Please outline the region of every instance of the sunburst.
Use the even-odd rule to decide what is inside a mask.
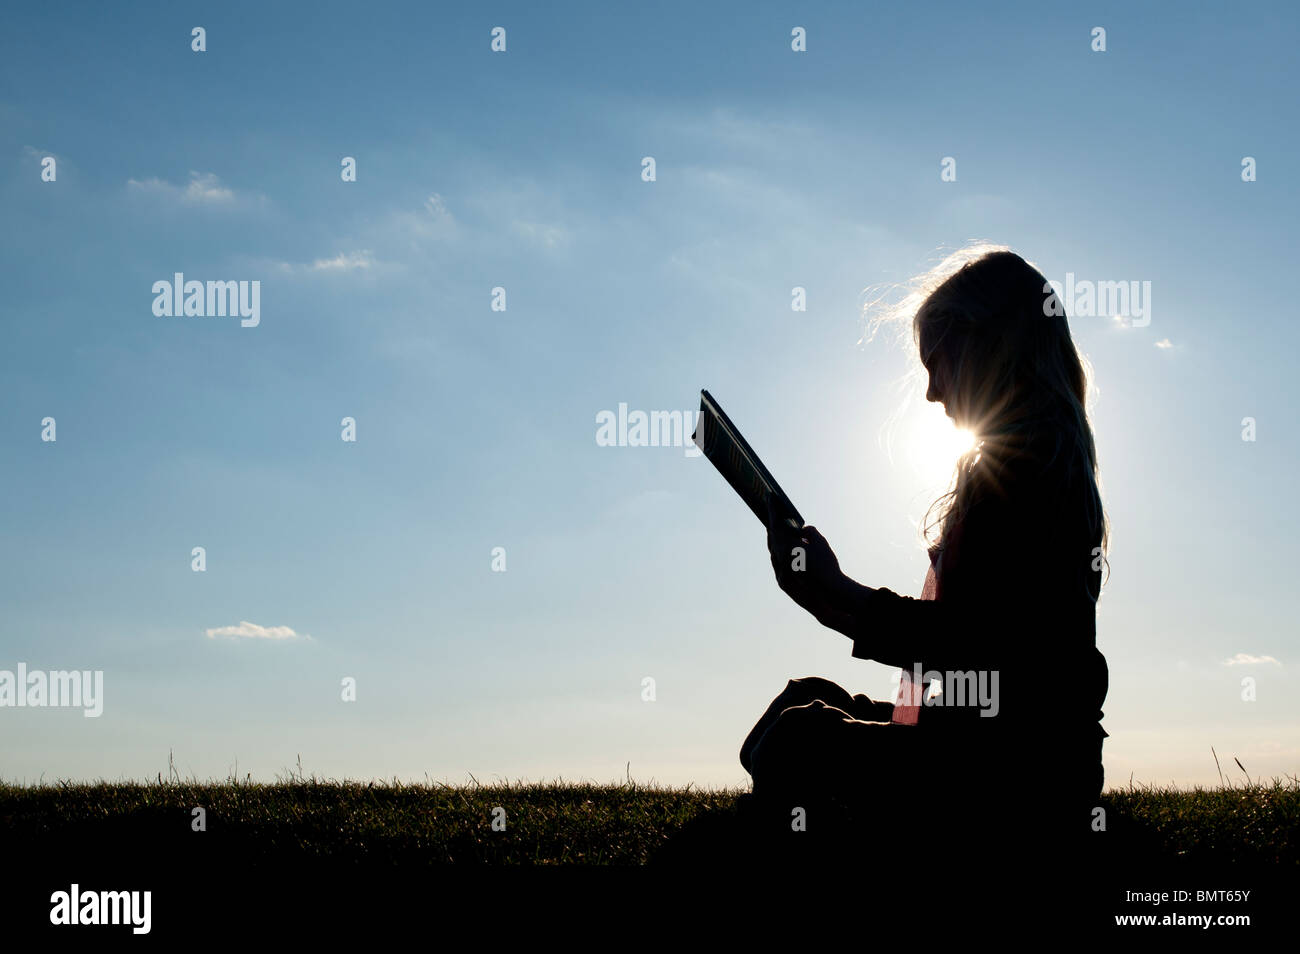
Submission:
[[[956,427],[937,405],[926,406],[919,415],[907,438],[907,457],[918,476],[926,487],[946,485],[952,475],[957,459],[974,445],[975,437],[971,431]]]

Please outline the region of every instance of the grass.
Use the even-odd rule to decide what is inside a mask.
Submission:
[[[206,784],[176,780],[145,783],[62,783],[34,786],[0,784],[0,830],[6,831],[7,850],[82,851],[92,845],[111,855],[192,860],[197,845],[213,859],[249,864],[323,861],[412,865],[647,864],[689,824],[732,813],[741,791],[648,786],[630,782],[619,785],[506,783],[468,786],[332,781],[295,775],[271,785],[239,780]],[[1300,784],[1292,778],[1186,791],[1139,784],[1109,791],[1102,796],[1109,830],[1161,858],[1300,868]],[[200,839],[191,830],[194,807],[205,809],[207,834]],[[494,809],[504,809],[504,830],[493,830]]]
[[[39,845],[98,843],[106,849],[141,850],[168,855],[180,850],[183,839],[195,844],[191,827],[194,807],[205,809],[207,841],[224,856],[237,856],[243,863],[320,860],[409,864],[643,864],[675,833],[701,814],[729,810],[739,793],[649,787],[637,785],[519,784],[456,786],[313,780],[274,783],[232,783],[60,784],[36,787],[0,786],[0,829]],[[504,830],[493,830],[494,817],[504,819]]]
[[[1145,834],[1153,847],[1167,857],[1181,857],[1208,862],[1245,863],[1300,867],[1300,784],[1294,778],[1207,789],[1181,790],[1142,785],[1106,792],[1101,800],[1116,817],[1127,820]]]

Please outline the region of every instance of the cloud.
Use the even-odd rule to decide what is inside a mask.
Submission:
[[[805,156],[810,148],[843,151],[843,144],[830,144],[826,138],[827,130],[812,124],[786,118],[771,120],[742,115],[725,106],[706,110],[692,110],[684,115],[673,108],[663,109],[656,106],[643,111],[627,109],[626,104],[620,104],[618,120],[639,134],[649,134],[649,141],[684,140],[693,145],[720,145],[750,156],[758,154],[774,158],[793,158]]]
[[[439,193],[432,193],[426,200],[424,204],[425,209],[436,219],[452,219],[452,215],[447,208],[444,201]]]
[[[262,265],[268,265],[284,273],[308,275],[337,274],[360,271],[377,270],[384,266],[369,249],[361,249],[348,252],[340,252],[331,258],[319,258],[307,263],[293,263],[285,261],[270,261],[262,260]]]
[[[351,253],[340,253],[332,259],[317,259],[308,267],[314,271],[348,271],[356,269],[368,269],[373,265],[374,261],[369,250],[361,250]]]
[[[1168,349],[1173,347],[1172,342],[1167,337],[1155,342],[1155,347],[1161,349]]]
[[[511,226],[514,232],[526,239],[548,248],[555,248],[569,241],[569,233],[562,227],[530,222],[515,220]]]
[[[23,147],[24,155],[30,160],[34,160],[38,162],[48,156],[55,158],[57,165],[62,166],[65,160],[61,154],[53,152],[49,150],[40,150],[28,145]]]
[[[1223,662],[1223,665],[1229,666],[1236,665],[1269,664],[1282,665],[1277,659],[1271,656],[1257,656],[1245,653],[1238,653],[1233,657]]]
[[[216,175],[211,173],[203,174],[191,172],[191,179],[185,190],[185,197],[187,201],[198,202],[225,202],[231,200],[234,195],[233,191],[221,185]]]
[[[419,210],[408,209],[395,212],[377,224],[375,234],[385,241],[396,235],[402,235],[412,240],[435,239],[455,239],[460,237],[460,223],[448,208],[442,196],[436,192],[428,195]]]
[[[191,171],[189,183],[183,187],[155,177],[143,180],[128,179],[128,186],[137,191],[163,196],[190,204],[222,204],[231,202],[235,196],[234,191],[223,185],[215,174]]]
[[[276,640],[299,639],[297,638],[310,639],[306,634],[298,634],[292,628],[285,626],[266,627],[247,621],[242,621],[236,626],[225,626],[206,630],[206,636],[210,639],[221,637]]]

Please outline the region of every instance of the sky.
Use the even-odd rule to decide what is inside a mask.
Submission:
[[[927,562],[917,523],[948,477],[952,432],[908,372],[906,344],[865,334],[867,290],[904,282],[973,239],[1011,246],[1055,281],[1138,282],[1146,315],[1069,314],[1074,338],[1096,372],[1095,434],[1112,537],[1111,572],[1098,605],[1098,645],[1108,660],[1106,784],[1216,785],[1220,778],[1271,777],[1300,771],[1296,473],[1294,241],[1298,13],[1288,4],[1254,4],[1248,14],[1184,4],[805,5],[733,4],[260,4],[21,5],[7,12],[0,38],[0,449],[0,669],[103,671],[102,716],[71,708],[0,708],[0,778],[26,783],[157,776],[271,780],[298,769],[325,778],[746,784],[736,753],[750,727],[789,678],[816,674],[888,699],[892,669],[851,657],[849,640],[815,623],[774,586],[762,527],[705,460],[681,446],[603,446],[596,439],[602,411],[694,411],[708,387],[857,581],[919,595]],[[156,315],[154,284],[185,280],[259,282],[258,319]]]

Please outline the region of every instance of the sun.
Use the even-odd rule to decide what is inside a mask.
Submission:
[[[910,430],[907,455],[918,476],[926,486],[946,486],[952,475],[958,457],[974,445],[975,437],[971,431],[956,427],[937,405],[930,405],[923,410]]]

